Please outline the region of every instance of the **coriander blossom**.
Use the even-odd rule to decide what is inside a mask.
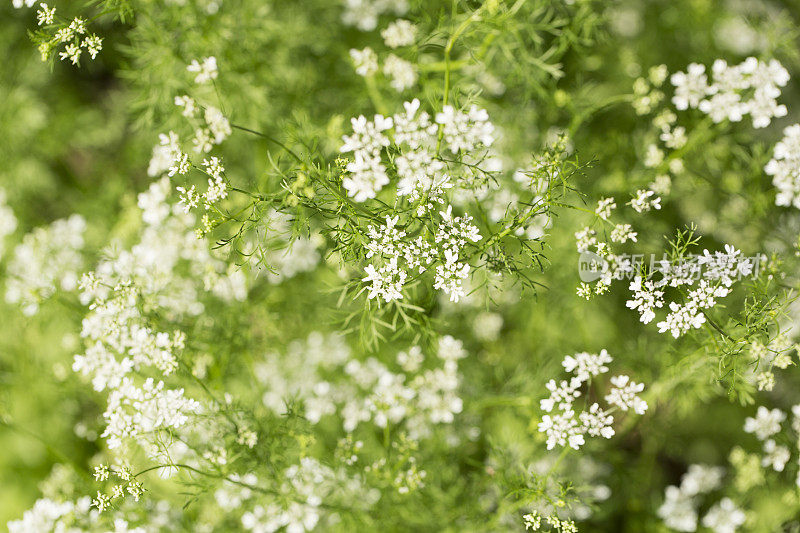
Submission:
[[[614,361],[606,350],[602,349],[598,354],[593,354],[586,352],[577,353],[573,356],[566,356],[562,363],[562,365],[567,372],[574,373],[581,382],[588,381],[592,376],[596,376],[608,372],[609,368],[605,365]]]
[[[410,88],[416,83],[417,75],[415,68],[413,64],[393,54],[391,54],[386,57],[383,68],[384,75],[391,79],[390,84],[394,89],[400,92]]]
[[[356,74],[364,77],[371,76],[378,71],[378,58],[376,53],[370,47],[366,47],[362,50],[352,49],[349,52],[351,58],[354,64]]]
[[[628,241],[637,242],[637,232],[633,231],[631,224],[616,224],[610,235],[612,242],[623,243]]]
[[[457,112],[453,106],[445,105],[442,112],[436,114],[435,122],[441,125],[445,141],[448,145],[451,152],[456,153],[460,151],[470,152],[482,147],[490,147],[494,141],[494,127],[488,119],[488,113],[474,105],[470,107],[467,113]]]
[[[612,211],[616,208],[616,204],[613,197],[609,198],[604,198],[598,201],[598,204],[595,213],[597,216],[604,220],[608,220],[610,216]]]
[[[91,59],[95,59],[98,54],[102,49],[102,39],[96,35],[93,34],[86,37],[81,44],[81,47],[86,48],[89,55],[90,55]]]
[[[389,24],[385,29],[380,32],[386,45],[391,48],[395,48],[412,45],[414,43],[417,31],[416,26],[407,20],[402,19],[398,19]]]
[[[654,309],[663,307],[664,302],[663,295],[663,291],[658,290],[653,281],[645,280],[640,276],[636,276],[629,286],[629,289],[633,294],[632,298],[626,302],[626,306],[631,309],[638,311],[640,315],[640,322],[647,324],[655,318],[655,314]]]
[[[746,517],[745,513],[735,505],[731,499],[726,497],[724,498],[709,510],[702,520],[703,526],[709,528],[715,533],[735,533],[736,530],[745,523]]]
[[[765,174],[772,176],[773,184],[778,191],[775,202],[779,206],[793,206],[800,209],[800,124],[795,124],[784,128],[783,133],[783,138],[774,146],[772,158],[764,168]]]
[[[342,15],[343,22],[347,25],[354,26],[363,31],[372,31],[377,27],[378,19],[382,14],[392,13],[399,15],[405,14],[408,9],[408,4],[407,0],[341,0],[344,5],[344,11]]]
[[[764,442],[762,464],[763,467],[771,467],[778,472],[782,472],[790,458],[790,451],[788,447],[782,445],[778,445],[772,438]]]
[[[654,191],[641,189],[636,191],[636,195],[632,197],[628,203],[633,209],[639,213],[650,211],[652,209],[661,210],[661,198],[656,195]]]
[[[610,404],[618,407],[624,411],[631,409],[636,413],[642,415],[648,408],[648,404],[637,395],[644,390],[644,385],[630,380],[629,376],[623,375],[611,377],[610,381],[613,386],[608,395],[605,396],[605,400]]]
[[[749,417],[745,419],[744,431],[747,433],[754,433],[758,439],[764,441],[781,430],[781,424],[786,418],[786,414],[778,408],[770,410],[763,406],[759,406],[755,418]]]
[[[677,487],[673,486],[668,486],[665,491],[665,500],[657,510],[657,514],[664,522],[667,527],[673,530],[681,532],[693,532],[697,530],[698,516],[691,496],[684,493]]]
[[[698,464],[692,464],[684,474],[681,479],[680,489],[683,494],[690,496],[712,492],[720,487],[725,473],[725,469],[721,467]]]
[[[195,112],[197,111],[198,107],[194,99],[187,95],[180,96],[175,96],[174,101],[175,105],[183,108],[182,113],[183,116],[189,118],[195,116]]]
[[[46,25],[53,24],[56,10],[55,6],[54,8],[49,8],[48,4],[44,3],[40,3],[39,8],[37,12],[37,24],[40,26]]]
[[[697,107],[702,99],[708,94],[712,94],[716,91],[707,85],[707,77],[705,73],[705,66],[697,63],[691,63],[687,68],[687,72],[678,72],[671,75],[670,81],[675,88],[675,94],[672,100],[677,109],[684,110]]]
[[[194,82],[198,84],[205,84],[214,80],[218,77],[218,71],[216,58],[214,56],[210,56],[201,59],[199,62],[195,59],[188,65],[186,71],[196,74]]]
[[[556,445],[563,446],[569,445],[573,449],[578,449],[586,442],[582,433],[583,427],[574,419],[575,412],[570,409],[554,415],[544,415],[538,425],[539,432],[546,433],[547,439],[547,450],[553,449]]]

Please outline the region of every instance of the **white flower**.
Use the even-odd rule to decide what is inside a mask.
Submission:
[[[217,62],[214,56],[204,57],[199,63],[195,58],[187,67],[187,71],[197,74],[194,80],[196,84],[204,84],[216,79],[218,76]]]
[[[759,406],[755,418],[749,417],[745,419],[744,431],[748,433],[754,433],[757,438],[762,441],[777,433],[781,430],[781,424],[786,418],[786,414],[778,408],[770,410],[763,406]]]
[[[389,183],[389,178],[386,172],[386,168],[381,162],[380,157],[374,156],[364,152],[356,152],[354,161],[348,163],[346,169],[349,173],[342,179],[342,184],[349,196],[353,197],[356,202],[362,202],[375,197],[382,188]]]
[[[593,403],[588,411],[581,412],[579,418],[585,432],[591,436],[601,436],[609,440],[615,433],[614,429],[610,426],[613,422],[613,417],[605,413],[597,403]]]
[[[175,96],[174,101],[175,105],[183,108],[182,113],[183,116],[189,118],[193,117],[198,108],[194,99],[187,95],[180,96]]]
[[[577,251],[582,253],[588,251],[589,248],[597,244],[596,232],[588,226],[575,233]]]
[[[709,510],[702,520],[702,524],[716,533],[734,533],[739,527],[745,523],[746,518],[745,513],[734,504],[732,500],[726,497]]]
[[[633,294],[632,298],[625,303],[627,307],[640,312],[640,319],[642,323],[648,323],[655,318],[655,314],[654,309],[662,307],[664,303],[663,296],[663,291],[657,290],[653,282],[643,280],[640,276],[636,276],[629,286],[629,289]]]
[[[715,89],[707,85],[707,77],[705,73],[705,66],[697,63],[691,63],[687,68],[687,72],[679,72],[675,73],[670,77],[670,81],[675,87],[675,94],[672,100],[677,109],[682,110],[689,108],[696,108],[702,99],[708,94],[713,94]]]
[[[777,206],[793,206],[800,209],[800,124],[795,124],[783,129],[783,139],[775,145],[772,158],[765,167],[765,173],[773,177],[773,184],[778,190],[775,202]]]
[[[365,77],[375,74],[378,70],[378,60],[377,55],[370,47],[366,47],[362,50],[352,49],[349,52],[351,58],[355,66],[355,70],[358,75]]]
[[[661,210],[661,198],[655,195],[655,192],[651,190],[645,190],[641,189],[636,191],[636,195],[632,197],[631,201],[627,203],[636,211],[640,213],[649,211],[652,209]]]
[[[599,354],[593,354],[585,352],[577,353],[573,356],[566,356],[562,363],[562,365],[567,372],[573,372],[580,381],[587,381],[593,376],[597,376],[610,370],[605,364],[612,362],[612,358],[605,349],[602,349]]]
[[[380,32],[386,45],[391,48],[396,48],[410,45],[414,43],[417,30],[416,26],[407,20],[399,19],[387,25],[389,26]]]
[[[470,152],[482,147],[490,147],[494,141],[493,133],[495,128],[488,119],[488,112],[473,105],[466,113],[457,110],[452,106],[446,105],[441,112],[436,114],[435,122],[441,125],[445,142],[452,153],[465,152]]]
[[[657,513],[667,527],[673,530],[683,532],[694,532],[697,528],[698,516],[693,503],[691,496],[684,493],[677,487],[673,486],[668,486],[665,491],[665,502],[658,508]]]
[[[609,198],[603,198],[599,200],[595,212],[597,216],[604,220],[608,220],[610,216],[612,210],[616,209],[616,204],[613,197]]]
[[[102,39],[98,36],[93,34],[86,37],[81,44],[81,48],[82,47],[86,48],[91,58],[91,59],[95,59],[97,55],[102,49]]]
[[[631,224],[616,224],[610,235],[612,242],[623,243],[628,241],[637,242],[637,232],[633,231]]]
[[[556,445],[563,446],[569,446],[574,449],[579,449],[585,442],[582,432],[582,428],[574,418],[575,412],[572,410],[565,410],[558,414],[554,415],[544,415],[541,422],[538,425],[539,432],[546,433],[547,439],[547,449],[551,451]]]
[[[393,54],[389,54],[384,61],[383,74],[391,79],[390,85],[396,90],[400,92],[412,87],[416,83],[417,75],[415,68],[413,64]]]
[[[37,23],[39,26],[52,24],[54,22],[54,18],[56,9],[55,7],[51,8],[50,9],[46,3],[39,3],[39,9],[37,12]]]
[[[613,387],[605,398],[608,403],[616,406],[626,412],[629,408],[639,415],[644,414],[648,407],[647,403],[637,395],[644,390],[644,385],[630,380],[629,376],[623,375],[611,377],[610,381]]]
[[[546,384],[546,388],[550,391],[550,396],[546,399],[540,400],[540,408],[546,412],[551,412],[556,406],[562,410],[567,410],[571,408],[573,401],[581,395],[580,388],[582,384],[582,380],[576,377],[572,377],[569,382],[563,380],[558,384],[553,378]]]
[[[404,15],[408,8],[408,4],[407,0],[344,0],[344,11],[342,17],[343,22],[348,25],[354,26],[363,31],[371,31],[376,28],[379,16],[392,12],[398,15]]]
[[[764,456],[762,459],[762,466],[767,467],[771,467],[778,472],[782,472],[786,464],[790,458],[790,452],[788,447],[776,444],[775,440],[769,439],[764,444]]]
[[[680,491],[685,495],[693,496],[710,492],[720,487],[725,473],[725,469],[721,467],[703,465],[701,464],[691,464],[681,479]]]
[[[394,300],[402,299],[402,289],[408,274],[398,266],[397,259],[393,257],[387,261],[384,265],[377,269],[369,263],[365,268],[366,277],[361,280],[367,282],[371,282],[372,285],[368,287],[368,298],[372,299],[380,297],[386,302]]]

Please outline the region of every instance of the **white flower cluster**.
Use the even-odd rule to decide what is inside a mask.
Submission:
[[[784,128],[783,133],[783,138],[775,145],[772,158],[764,168],[766,174],[773,177],[773,184],[778,190],[775,202],[777,206],[793,206],[800,209],[800,124],[795,124]]]
[[[91,508],[91,497],[83,497],[74,502],[70,501],[59,502],[48,498],[38,499],[30,510],[25,511],[21,519],[8,522],[7,526],[9,533],[21,533],[63,531],[73,531],[72,526],[77,522],[83,522],[88,526],[96,523],[99,513]]]
[[[340,338],[313,333],[305,342],[292,342],[285,357],[270,353],[268,361],[255,366],[255,374],[266,390],[263,396],[264,404],[278,414],[283,412],[285,398],[292,397],[303,401],[306,419],[315,424],[325,416],[339,413],[345,432],[353,432],[361,423],[370,422],[381,428],[402,423],[412,439],[421,439],[431,434],[434,425],[451,424],[462,409],[462,402],[456,391],[459,383],[457,360],[467,356],[462,343],[448,335],[440,339],[437,352],[438,359],[442,362],[440,367],[422,369],[426,359],[417,345],[397,355],[397,363],[401,371],[394,372],[373,357],[363,362],[350,358],[350,351]],[[343,369],[346,380],[342,382],[331,382],[320,377],[329,369]]]
[[[348,477],[343,470],[336,471],[309,457],[302,457],[298,463],[282,471],[285,479],[275,495],[264,495],[257,490],[259,479],[251,473],[242,476],[232,474],[214,494],[217,504],[227,515],[237,511],[241,513],[241,523],[243,530],[259,533],[269,533],[280,530],[297,533],[314,530],[325,517],[324,501],[331,496],[350,498],[359,505],[368,506],[375,502],[375,495],[366,490],[359,478]]]
[[[682,477],[680,487],[672,486],[667,487],[665,491],[665,500],[656,513],[664,522],[665,526],[674,531],[687,532],[693,532],[697,530],[698,524],[698,508],[701,502],[701,496],[720,488],[725,472],[723,468],[698,464],[692,464]],[[734,533],[745,521],[745,514],[728,498],[722,498],[718,503],[711,507],[702,520],[702,525],[717,533]]]
[[[408,9],[408,4],[407,0],[343,0],[344,7],[344,11],[342,15],[342,21],[347,25],[354,26],[363,31],[372,31],[377,27],[379,17],[384,14],[393,13],[399,16],[405,14]]]
[[[81,334],[85,342],[85,352],[74,357],[73,370],[91,378],[95,391],[109,390],[109,403],[105,416],[108,426],[104,435],[109,437],[109,447],[118,447],[126,437],[145,436],[145,443],[158,438],[154,430],[184,426],[187,414],[197,412],[198,403],[183,397],[182,390],[166,390],[162,382],[146,381],[142,387],[136,386],[133,375],[151,368],[163,375],[170,375],[177,367],[177,353],[184,349],[185,335],[181,332],[159,332],[151,328],[142,312],[155,311],[168,319],[199,315],[205,309],[200,297],[208,290],[224,300],[242,300],[246,295],[246,280],[240,271],[229,271],[225,264],[209,255],[207,242],[196,238],[191,229],[193,218],[165,201],[170,189],[169,180],[165,176],[138,197],[144,225],[139,242],[129,250],[109,249],[95,270],[81,278],[81,301],[91,307],[83,320]]]
[[[350,357],[350,350],[341,336],[333,334],[326,335],[318,332],[312,332],[306,339],[293,341],[288,344],[284,354],[273,352],[267,353],[263,360],[255,364],[254,373],[258,381],[264,388],[262,399],[264,405],[277,414],[282,414],[285,409],[285,399],[290,398],[297,398],[304,402],[306,418],[315,423],[324,415],[333,412],[328,401],[317,403],[313,400],[315,388],[319,387],[324,389],[327,385],[319,385],[324,381],[321,376],[325,371],[343,365]]]
[[[140,386],[135,385],[130,378],[125,377],[119,385],[111,391],[108,397],[108,406],[103,415],[107,426],[101,437],[105,438],[110,449],[118,448],[128,439],[146,435],[151,438],[157,438],[157,431],[168,429],[173,430],[181,428],[189,421],[191,415],[200,413],[202,408],[199,402],[185,397],[183,389],[172,390],[164,389],[164,383],[149,378]]]
[[[213,56],[203,58],[199,61],[195,59],[187,66],[187,71],[196,75],[194,81],[198,84],[205,84],[218,78],[218,70],[216,58]]]
[[[786,69],[776,60],[764,62],[751,57],[738,65],[730,66],[723,60],[716,60],[712,66],[712,84],[708,83],[705,66],[695,63],[689,65],[686,72],[677,72],[671,76],[670,81],[675,87],[675,93],[672,100],[677,109],[697,108],[711,117],[714,122],[728,120],[735,122],[742,120],[744,115],[749,114],[756,129],[768,126],[774,117],[784,117],[787,113],[786,106],[778,104],[776,100],[781,94],[780,87],[784,87],[789,81],[789,75]]]
[[[78,287],[79,274],[85,265],[82,253],[84,245],[85,219],[79,215],[73,215],[68,218],[57,220],[46,227],[36,229],[24,236],[22,243],[15,248],[7,270],[8,274],[5,297],[7,302],[21,305],[25,315],[33,315],[38,311],[40,302],[52,296],[57,290],[72,291]],[[11,227],[11,218],[6,218],[7,229]]]
[[[46,62],[60,45],[64,45],[63,51],[59,52],[59,60],[69,60],[73,65],[77,65],[84,50],[88,53],[91,59],[95,59],[102,49],[102,38],[88,32],[86,20],[79,16],[68,22],[56,22],[56,8],[39,1],[36,15],[38,27],[46,27],[42,30],[56,31],[40,41],[39,50],[42,60]],[[31,7],[37,4],[37,0],[11,0],[14,8]]]
[[[777,472],[782,472],[792,455],[789,447],[778,443],[776,439],[780,440],[783,422],[787,419],[787,414],[778,408],[770,409],[764,406],[759,406],[756,413],[755,417],[746,417],[744,427],[744,432],[754,434],[757,439],[763,442],[763,454],[761,460],[761,466],[765,468],[771,468]],[[800,443],[800,404],[791,407],[792,415],[791,429],[794,433],[795,442]],[[796,479],[796,484],[800,488],[800,472]]]
[[[573,520],[561,519],[556,514],[549,514],[544,516],[537,511],[533,511],[522,516],[523,522],[526,531],[540,531],[543,517],[545,524],[553,528],[551,531],[555,531],[561,533],[578,533],[578,529]]]
[[[741,252],[730,245],[725,245],[725,252],[718,251],[713,254],[706,250],[694,261],[689,261],[672,265],[667,261],[660,261],[657,269],[662,275],[661,279],[644,279],[640,276],[634,277],[629,286],[632,296],[626,303],[627,307],[639,312],[641,322],[648,323],[655,318],[655,309],[665,305],[664,291],[665,287],[682,288],[691,288],[684,303],[673,301],[668,304],[670,312],[665,319],[657,324],[660,333],[669,331],[676,339],[693,328],[699,328],[707,321],[704,311],[714,307],[718,299],[728,295],[734,282],[753,272],[753,264],[748,258],[742,257]]]
[[[179,135],[172,130],[165,134],[159,134],[159,143],[154,147],[148,169],[148,175],[155,177],[166,174],[170,177],[177,175],[186,175],[194,167],[203,172],[207,179],[207,190],[201,193],[195,185],[175,187],[180,194],[180,202],[186,213],[201,204],[207,211],[211,206],[228,197],[228,184],[221,158],[214,156],[202,160],[202,167],[198,164],[193,165],[189,154],[182,150]],[[232,132],[230,122],[218,108],[209,105],[202,107],[188,95],[175,96],[174,102],[176,106],[183,108],[182,115],[193,122],[200,120],[202,124],[194,128],[193,151],[198,154],[208,154],[215,145],[220,145]],[[196,82],[201,84],[217,78],[216,59],[210,56],[199,63],[195,60],[187,69],[197,73]],[[207,233],[208,218],[204,216],[204,229],[200,234]]]
[[[558,410],[557,414],[545,414],[538,426],[539,432],[546,434],[548,451],[556,446],[569,446],[574,449],[579,449],[585,442],[585,436],[611,438],[615,433],[611,426],[614,420],[611,414],[616,408],[626,411],[631,410],[640,415],[647,411],[647,403],[637,395],[644,390],[644,385],[631,381],[628,376],[622,375],[612,377],[610,381],[612,386],[604,400],[613,408],[605,409],[596,402],[576,415],[574,403],[582,394],[581,388],[594,378],[609,371],[607,364],[612,362],[612,358],[605,349],[598,354],[583,352],[564,358],[562,365],[566,371],[575,374],[568,381],[551,379],[545,386],[550,392],[549,397],[540,401],[540,409],[548,413]]]
[[[745,420],[744,432],[749,433],[754,433],[759,440],[765,440],[781,431],[781,424],[786,418],[786,413],[777,408],[770,410],[763,406],[759,406],[755,418],[748,416]]]
[[[414,64],[394,54],[390,54],[384,59],[382,71],[386,78],[390,80],[390,84],[396,91],[401,92],[411,87],[416,83],[418,75]],[[377,73],[379,69],[379,61],[378,56],[370,46],[363,49],[351,49],[349,53],[354,65],[356,74],[363,77],[370,77]]]
[[[470,265],[463,261],[465,245],[478,242],[481,238],[477,227],[472,224],[472,217],[468,215],[457,217],[452,215],[452,206],[448,206],[447,210],[440,212],[439,225],[432,242],[420,235],[415,239],[406,239],[406,232],[396,228],[398,218],[386,217],[386,225],[376,228],[370,225],[369,232],[370,241],[366,246],[368,258],[380,259],[377,267],[373,264],[368,264],[365,268],[366,277],[362,281],[369,282],[368,295],[369,299],[380,298],[387,302],[403,298],[402,289],[409,276],[424,273],[431,265],[435,263],[434,289],[439,289],[449,296],[451,301],[458,302],[466,293],[462,282],[469,276]]]
[[[479,151],[489,147],[493,142],[494,126],[489,122],[486,111],[473,106],[465,113],[447,105],[432,121],[429,114],[420,110],[420,101],[415,99],[403,104],[406,112],[395,114],[392,118],[376,114],[371,121],[363,116],[351,119],[353,134],[343,137],[342,153],[353,153],[353,159],[346,167],[348,173],[343,179],[343,185],[349,196],[359,203],[374,198],[381,189],[390,183],[386,165],[382,157],[384,151],[397,154],[394,158],[395,170],[399,180],[397,184],[397,195],[414,201],[421,197],[435,196],[438,189],[450,179],[444,173],[445,165],[437,156],[438,134],[440,127],[444,142],[455,157],[479,159]]]
[[[383,74],[391,80],[390,85],[398,92],[402,92],[414,86],[418,77],[415,67],[412,63],[393,54],[389,54],[384,61]]]
[[[412,23],[407,20],[402,19],[398,19],[389,24],[385,29],[380,32],[386,45],[393,49],[411,45],[415,42],[417,31],[417,27]]]

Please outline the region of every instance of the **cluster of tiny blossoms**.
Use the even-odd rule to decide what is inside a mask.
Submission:
[[[253,474],[232,474],[214,494],[215,501],[225,515],[239,516],[242,530],[258,533],[270,533],[278,530],[299,533],[324,527],[328,512],[324,503],[332,497],[350,502],[354,507],[371,505],[376,499],[376,495],[366,489],[359,478],[347,476],[343,469],[334,470],[309,457],[302,457],[298,464],[290,466],[282,472],[283,482],[273,496],[256,490],[260,480]]]
[[[77,288],[80,273],[84,266],[83,252],[86,221],[79,215],[73,215],[68,218],[57,220],[46,227],[36,229],[23,237],[23,241],[14,249],[12,258],[7,268],[8,277],[5,297],[7,302],[21,305],[25,315],[33,315],[38,311],[40,303],[54,294],[57,290],[72,291]],[[13,225],[8,221],[8,227],[16,226],[16,220]]]
[[[366,246],[368,258],[372,258],[374,264],[368,264],[365,268],[366,277],[362,281],[368,282],[368,298],[382,298],[386,302],[402,299],[402,290],[409,277],[423,273],[433,265],[435,269],[433,287],[449,295],[451,301],[456,302],[466,294],[463,282],[469,275],[470,265],[464,261],[466,244],[478,242],[481,238],[478,228],[472,224],[472,217],[468,215],[456,216],[452,215],[452,206],[448,206],[447,210],[439,212],[438,228],[432,236],[421,235],[414,239],[408,239],[405,231],[396,227],[398,218],[386,216],[386,224],[377,228],[370,226],[368,230],[370,240]]]
[[[596,402],[576,415],[574,403],[582,394],[581,390],[584,384],[589,384],[593,378],[610,371],[607,365],[613,359],[604,349],[598,355],[584,352],[565,357],[562,365],[566,371],[572,374],[568,381],[551,379],[545,386],[551,392],[549,397],[540,401],[540,408],[547,413],[538,425],[539,432],[545,433],[547,438],[547,450],[552,449],[556,446],[569,446],[574,449],[579,449],[585,442],[585,436],[611,438],[615,433],[611,426],[614,420],[611,413],[617,409],[624,411],[630,410],[640,415],[647,411],[647,403],[638,396],[644,389],[644,385],[630,380],[626,375],[615,376],[610,379],[611,387],[605,398],[610,407],[604,408]]]
[[[762,128],[768,126],[774,117],[784,117],[787,113],[786,106],[778,104],[776,100],[781,94],[780,87],[784,87],[789,81],[789,75],[785,68],[775,59],[765,63],[751,57],[738,65],[729,65],[723,60],[716,60],[712,66],[712,83],[709,84],[704,65],[693,63],[688,66],[686,72],[677,72],[671,76],[670,81],[676,87],[672,102],[679,111],[694,107],[711,117],[714,122],[720,122],[724,120],[735,122],[742,120],[743,116],[750,114],[754,128]]]
[[[342,15],[342,21],[347,25],[354,26],[363,31],[372,31],[377,27],[379,16],[391,13],[400,16],[405,14],[408,9],[408,4],[407,0],[341,0],[344,7]]]
[[[697,530],[699,521],[698,508],[701,502],[701,497],[720,488],[725,472],[724,468],[693,463],[682,477],[680,486],[668,486],[665,491],[665,500],[657,511],[658,516],[664,521],[664,525],[671,530],[683,532],[693,532]],[[716,533],[733,533],[744,524],[746,517],[744,512],[736,506],[730,498],[723,498],[707,511],[702,520],[702,525]]]
[[[414,86],[418,78],[417,68],[413,63],[391,52],[380,60],[377,53],[370,47],[362,49],[350,49],[350,55],[357,74],[364,77],[372,77],[381,71],[390,86],[398,92],[402,92]],[[416,34],[416,27],[409,22],[402,19],[394,22],[381,32],[386,44],[389,48],[395,49],[408,46],[414,43]]]
[[[526,531],[539,531],[542,526],[542,520],[544,517],[544,524],[552,528],[551,531],[555,531],[559,533],[578,533],[578,529],[574,521],[561,519],[556,515],[551,514],[543,517],[538,511],[533,511],[522,516],[523,522]]]
[[[344,136],[344,143],[340,150],[343,154],[353,152],[353,160],[346,165],[347,174],[343,177],[343,186],[354,201],[361,202],[374,198],[390,181],[390,173],[397,176],[396,195],[414,202],[422,198],[429,201],[441,197],[445,189],[452,187],[444,162],[440,157],[440,148],[448,148],[454,158],[470,161],[480,161],[484,155],[483,151],[493,143],[493,125],[489,122],[486,111],[473,106],[466,112],[460,111],[448,105],[432,121],[428,113],[420,110],[420,101],[416,99],[404,104],[404,112],[388,117],[376,114],[372,121],[363,116],[351,119],[353,134]],[[397,155],[390,159],[389,153]]]
[[[401,299],[403,287],[412,276],[420,275],[430,268],[435,270],[434,288],[442,290],[453,301],[458,301],[465,293],[461,282],[469,275],[470,266],[464,261],[466,244],[480,241],[481,236],[469,215],[455,216],[450,205],[440,211],[435,208],[435,204],[446,205],[445,192],[456,185],[470,185],[462,180],[451,181],[446,164],[438,155],[440,143],[451,152],[453,158],[462,161],[479,161],[482,156],[479,152],[493,143],[492,128],[485,111],[473,107],[466,114],[448,106],[431,121],[429,115],[421,109],[417,99],[404,103],[405,111],[390,118],[376,115],[371,122],[362,116],[352,120],[353,134],[345,137],[341,152],[354,154],[354,159],[347,164],[343,184],[348,194],[358,203],[374,198],[390,181],[390,174],[397,175],[396,192],[399,201],[407,200],[411,218],[407,224],[399,224],[400,218],[387,216],[385,225],[377,227],[371,226],[368,231],[367,258],[372,258],[374,263],[367,266],[364,281],[369,283],[369,298],[380,298],[386,302]],[[415,217],[431,215],[435,231],[419,228]],[[418,229],[422,230],[414,239],[409,236]],[[388,152],[396,154],[389,159]],[[386,161],[382,155],[387,150]]]
[[[663,307],[665,303],[665,288],[670,287],[688,291],[684,302],[671,301],[668,305],[670,311],[663,321],[656,323],[660,332],[670,332],[676,339],[690,330],[700,328],[706,321],[705,311],[714,307],[718,299],[727,296],[736,280],[754,273],[754,263],[748,258],[742,257],[741,252],[730,245],[725,245],[725,251],[718,251],[712,254],[705,249],[702,256],[672,264],[666,260],[658,263],[656,271],[662,274],[661,279],[647,278],[635,276],[628,286],[632,296],[626,303],[627,307],[639,312],[641,322],[648,323],[655,318],[655,309]]]
[[[575,233],[577,251],[582,253],[589,252],[597,253],[592,262],[587,264],[598,278],[595,287],[584,281],[576,289],[579,296],[589,299],[594,295],[606,293],[614,280],[631,279],[628,288],[631,294],[625,305],[639,313],[641,322],[649,324],[656,316],[656,309],[663,308],[666,302],[665,291],[670,287],[686,293],[684,302],[668,301],[669,314],[657,324],[660,332],[670,332],[676,339],[691,329],[700,328],[707,320],[705,311],[714,307],[719,299],[728,295],[734,283],[743,277],[755,274],[760,257],[744,257],[741,252],[730,245],[725,245],[724,251],[711,252],[704,250],[702,256],[687,255],[671,261],[664,255],[662,260],[651,259],[649,264],[642,264],[643,256],[615,254],[612,246],[630,241],[636,243],[637,235],[630,224],[615,224],[610,234],[610,242],[598,239],[598,234],[590,225]],[[653,191],[641,191],[630,203],[637,211],[660,207],[660,199],[653,196]],[[612,197],[599,200],[595,213],[600,220],[610,224],[609,218],[616,205]],[[649,274],[644,274],[643,266],[649,267]]]
[[[783,138],[775,145],[772,158],[765,167],[766,174],[773,177],[773,184],[778,190],[775,202],[777,206],[793,206],[800,209],[800,124],[795,124],[784,128],[783,133]]]
[[[777,472],[783,472],[791,457],[791,450],[788,446],[779,443],[784,439],[782,433],[782,424],[787,418],[787,413],[777,408],[769,409],[764,406],[759,406],[754,417],[745,418],[744,431],[752,434],[763,443],[763,453],[761,457],[761,467],[770,468]],[[800,404],[791,407],[792,420],[791,428],[795,436],[790,439],[795,450],[800,449]],[[800,471],[797,472],[796,483],[800,488]]]
[[[68,61],[77,66],[84,51],[88,54],[91,59],[95,59],[104,46],[102,38],[88,31],[86,20],[79,17],[69,20],[60,20],[56,15],[56,7],[50,7],[47,3],[39,2],[37,12],[37,24],[41,29],[34,36],[43,61],[48,60],[57,50],[60,61]],[[26,7],[33,7],[36,3],[35,1],[25,0]],[[23,1],[14,0],[13,5],[18,8],[22,7]],[[62,45],[63,49],[58,51]]]
[[[432,368],[424,368],[431,359],[425,357],[421,348],[414,346],[398,354],[396,360],[398,371],[393,371],[375,358],[370,358],[362,362],[351,358],[349,348],[337,337],[313,333],[306,341],[291,343],[286,358],[273,353],[255,368],[255,374],[266,390],[263,396],[264,404],[277,413],[282,413],[285,407],[283,400],[289,392],[303,402],[306,418],[316,425],[324,416],[339,415],[345,433],[353,432],[362,424],[369,422],[380,428],[402,426],[411,438],[416,440],[430,435],[435,425],[453,423],[457,414],[462,411],[462,399],[456,394],[459,382],[457,361],[467,355],[462,343],[449,336],[442,337],[439,342],[436,361],[442,363]],[[337,381],[322,378],[333,369],[342,370],[345,380]]]
[[[74,357],[73,370],[90,378],[96,391],[108,391],[108,406],[104,415],[107,426],[102,436],[107,438],[109,448],[117,448],[131,440],[150,447],[168,440],[161,430],[174,430],[186,425],[190,417],[202,411],[199,403],[184,396],[183,389],[168,389],[163,381],[150,377],[141,382],[137,377],[143,373],[155,371],[156,376],[170,376],[178,366],[178,356],[185,347],[186,336],[180,331],[159,331],[152,328],[146,313],[155,312],[167,319],[198,315],[205,309],[200,297],[206,290],[228,300],[243,299],[246,295],[245,279],[240,272],[228,270],[223,262],[209,256],[207,242],[196,239],[191,229],[194,219],[166,201],[170,188],[168,178],[163,178],[138,197],[144,226],[139,242],[129,250],[109,249],[96,269],[81,278],[81,301],[90,308],[82,323],[81,335],[85,342],[85,352]]]
[[[193,167],[206,176],[206,188],[203,193],[193,184],[187,187],[181,186],[176,187],[180,194],[180,203],[187,213],[201,204],[207,211],[228,196],[228,184],[221,158],[216,156],[203,157],[220,144],[233,132],[228,120],[218,108],[209,105],[202,106],[193,98],[188,95],[175,96],[174,104],[182,109],[181,114],[193,124],[192,151],[202,157],[202,163],[194,164],[189,154],[182,149],[179,135],[173,131],[159,135],[159,143],[154,147],[147,174],[154,177],[166,174],[170,177],[187,175]],[[193,61],[186,69],[195,75],[195,83],[202,85],[212,82],[218,77],[217,60],[212,56]],[[210,231],[211,224],[209,216],[205,214],[202,218],[202,228],[197,230],[201,235]]]
[[[604,239],[600,239],[597,231],[591,226],[586,226],[574,234],[576,241],[576,248],[579,253],[592,252],[605,262],[606,268],[604,268],[594,288],[586,282],[580,284],[577,289],[577,295],[588,300],[595,295],[606,293],[611,282],[628,272],[631,266],[624,256],[615,254],[615,247],[631,242],[635,243],[638,239],[638,233],[630,223],[616,223],[611,221],[612,214],[617,208],[616,200],[612,197],[599,199],[595,212],[596,220],[611,228]],[[640,213],[660,208],[661,199],[650,190],[638,190],[627,204],[636,212]],[[596,264],[592,266],[598,268],[603,265]]]

